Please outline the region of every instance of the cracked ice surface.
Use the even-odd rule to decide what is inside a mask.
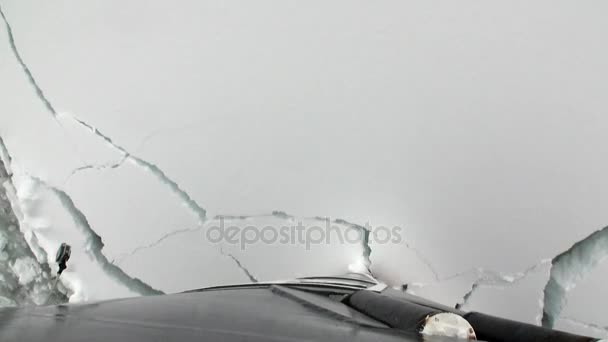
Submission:
[[[45,255],[54,255],[61,242],[68,241],[75,247],[70,264],[70,268],[63,273],[61,280],[70,291],[70,301],[77,301],[125,296],[160,293],[141,281],[131,278],[110,262],[102,252],[103,246],[102,240],[92,229],[86,218],[66,193],[45,183],[39,179],[28,175],[20,175],[18,170],[12,168],[13,178],[16,189],[15,194],[15,205],[19,207],[22,218],[20,225],[20,232],[25,236],[36,236],[36,247],[43,249]],[[31,277],[31,268],[23,268],[32,264],[23,262],[12,267],[20,277]],[[53,262],[53,268],[58,267]]]
[[[319,218],[300,218],[276,212],[265,215],[235,217],[224,216],[211,219],[201,228],[179,230],[167,236],[157,243],[138,248],[117,261],[121,267],[131,274],[149,280],[167,292],[173,292],[200,287],[225,284],[292,279],[298,277],[325,274],[343,274],[350,271],[349,267],[366,257],[367,250],[360,241],[353,243],[341,243],[333,236],[333,243],[311,244],[299,243],[296,235],[291,243],[267,245],[261,242],[246,244],[243,249],[239,243],[209,241],[206,232],[214,227],[235,227],[244,231],[248,226],[281,228],[295,226],[299,223],[306,227],[321,226],[327,221]],[[333,222],[333,226],[340,230],[346,230],[347,225]],[[160,265],[165,268],[162,273],[157,271]],[[216,237],[214,232],[210,238]],[[276,257],[269,258],[268,254]]]
[[[574,244],[571,248],[557,256],[553,259],[552,264],[550,279],[544,290],[544,310],[542,320],[543,325],[552,327],[555,321],[560,315],[567,300],[567,296],[568,292],[575,288],[579,282],[595,269],[594,268],[608,257],[608,226],[593,233],[586,238]]]
[[[602,48],[608,28],[603,15],[607,5],[535,4],[522,9],[515,4],[459,3],[437,8],[429,4],[396,3],[373,6],[355,1],[293,6],[286,2],[106,1],[95,4],[72,0],[50,2],[1,0],[0,5],[11,28],[0,24],[0,133],[12,158],[17,200],[24,216],[19,229],[39,262],[65,239],[73,245],[75,252],[64,281],[73,302],[223,284],[342,272],[355,264],[394,286],[407,285],[407,290],[442,302],[533,322],[543,306],[547,314],[602,326],[599,315],[575,308],[589,298],[570,289],[575,283],[605,283],[606,272],[600,272],[604,244],[587,245],[568,254],[569,248],[608,223],[604,202],[608,191],[605,134],[608,125],[605,89],[607,50]],[[363,244],[300,246],[255,244],[244,250],[228,244],[210,244],[204,235],[223,213],[233,225],[278,225],[301,221],[318,225],[320,217],[341,218],[342,229],[352,224],[403,228],[403,240],[396,244],[371,245],[371,255]],[[548,282],[547,258],[554,261]],[[270,214],[279,208],[290,215]]]
[[[467,311],[478,311],[498,316],[521,321],[532,324],[540,324],[542,313],[543,303],[541,299],[544,287],[549,278],[550,262],[546,260],[523,271],[513,275],[483,275],[474,282],[470,291],[465,295],[466,299],[459,302],[461,309]]]
[[[52,272],[44,254],[38,256],[33,249],[35,242],[30,238],[28,242],[21,229],[23,222],[19,206],[14,197],[14,188],[10,163],[2,138],[0,138],[0,278],[0,305],[4,306],[55,303],[57,298],[60,302],[64,297],[63,293],[57,294],[54,288],[54,282]]]
[[[572,322],[564,322],[564,319],[573,320],[579,323],[585,323],[596,330],[600,327],[603,329],[601,336],[608,339],[608,319],[604,313],[604,309],[608,304],[608,298],[605,294],[606,281],[605,276],[608,271],[608,263],[604,262],[595,269],[585,278],[576,284],[576,288],[571,289],[568,293],[567,298],[567,302],[563,308],[560,318],[556,322],[556,328],[563,328],[563,325]]]

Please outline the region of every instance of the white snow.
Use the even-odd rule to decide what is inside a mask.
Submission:
[[[16,260],[11,266],[14,273],[18,275],[20,284],[25,284],[29,283],[35,279],[41,272],[41,270],[37,261],[30,257],[26,258],[21,258]]]

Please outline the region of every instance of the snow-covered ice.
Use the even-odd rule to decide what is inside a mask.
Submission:
[[[602,310],[591,306],[605,296],[608,213],[604,204],[608,191],[608,145],[603,138],[608,127],[606,88],[608,51],[603,44],[608,33],[607,5],[542,2],[533,4],[464,2],[446,4],[348,1],[294,3],[281,1],[75,1],[0,0],[0,209],[0,306],[42,304],[50,294],[55,276],[54,253],[61,242],[71,243],[73,255],[59,283],[57,298],[76,302],[180,291],[201,287],[367,270],[391,286],[451,305],[606,338]],[[309,244],[325,231],[353,233],[352,242],[322,240]],[[236,234],[214,242],[208,233],[223,223]],[[267,234],[286,233],[286,243],[260,235],[264,228]],[[391,231],[388,242],[378,242],[378,231]],[[300,224],[307,239],[296,238]],[[249,242],[246,232],[259,234]]]

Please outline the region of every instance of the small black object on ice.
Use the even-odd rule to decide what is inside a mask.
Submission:
[[[56,259],[56,261],[59,265],[59,269],[57,273],[57,274],[61,274],[67,267],[67,261],[69,260],[71,253],[71,246],[65,243],[62,243],[57,252]]]

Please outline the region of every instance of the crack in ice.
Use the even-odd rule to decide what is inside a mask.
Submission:
[[[178,197],[185,205],[197,218],[198,222],[202,225],[206,219],[206,211],[184,190],[173,180],[168,176],[156,165],[132,154],[122,147],[114,142],[110,137],[104,134],[91,125],[75,117],[70,115],[70,118],[89,131],[103,140],[113,148],[120,152],[123,156],[123,158],[131,161],[139,167],[149,172],[156,177],[158,181],[168,187],[172,193]]]
[[[371,263],[370,257],[371,253],[371,249],[369,245],[369,231],[364,227],[360,225],[352,223],[342,219],[338,219],[332,220],[318,216],[314,217],[305,217],[299,218],[283,211],[275,210],[268,214],[248,215],[215,215],[213,219],[217,220],[221,219],[232,220],[247,220],[257,218],[262,218],[275,217],[280,219],[289,220],[301,219],[304,220],[315,220],[321,222],[327,222],[355,228],[363,233],[361,242],[363,250],[362,257],[362,263],[365,268],[365,271],[371,275],[370,267]],[[203,227],[180,229],[169,232],[150,244],[139,246],[129,252],[121,254],[116,261],[117,265],[125,261],[124,260],[134,255],[143,250],[156,247],[169,238],[182,234],[194,232],[202,229]],[[249,279],[257,281],[257,278],[250,273],[236,257],[227,253],[220,249],[220,253],[225,256],[230,257],[238,267],[242,269],[247,275]]]
[[[47,260],[46,253],[36,250],[39,246],[35,235],[31,231],[28,237],[22,230],[23,219],[15,197],[16,192],[13,184],[11,166],[12,159],[1,136],[0,139],[0,279],[0,305],[45,304],[53,296],[55,303],[66,302],[68,298],[52,286],[52,272]]]
[[[372,252],[369,241],[370,234],[370,230],[360,225],[341,219],[336,219],[332,223],[347,225],[359,231],[362,235],[361,242],[363,250],[362,256],[362,266],[364,267],[368,274],[373,275],[371,271],[371,266],[372,262],[370,257]],[[326,220],[330,220],[327,217]]]
[[[2,9],[0,4],[0,14],[5,24],[11,49],[18,62],[26,75],[30,83],[34,88],[36,93],[39,98],[43,103],[47,109],[56,119],[57,113],[54,107],[45,95],[43,91],[35,79],[32,73],[20,54],[16,44],[12,28]]]
[[[102,251],[104,244],[101,237],[94,231],[84,213],[78,209],[72,199],[66,192],[51,185],[36,177],[28,176],[37,184],[47,189],[57,197],[65,210],[71,217],[77,228],[86,236],[87,244],[87,250],[101,267],[104,272],[117,281],[125,286],[132,291],[142,295],[152,295],[163,294],[163,292],[152,287],[141,280],[130,276],[119,267],[109,262],[107,258]]]
[[[567,301],[566,297],[567,293],[575,287],[578,281],[582,280],[596,266],[608,256],[608,227],[603,228],[594,232],[582,240],[578,241],[569,249],[553,258],[549,281],[547,283],[544,289],[544,295],[542,325],[546,327],[552,328],[559,317]]]
[[[130,257],[143,250],[156,247],[157,246],[167,239],[177,235],[199,231],[203,228],[201,227],[192,228],[180,229],[172,231],[164,235],[157,240],[147,245],[135,247],[131,252],[124,253],[117,258],[116,262],[113,261],[113,263],[118,264],[122,263],[126,258]],[[219,250],[221,255],[231,258],[235,262],[236,266],[244,272],[251,282],[255,283],[259,282],[257,278],[231,253],[226,253],[221,246]]]
[[[232,259],[238,268],[243,271],[243,272],[249,279],[252,283],[258,283],[259,281],[240,261],[240,260],[230,253],[226,253],[220,246],[220,253],[224,256],[226,256]]]
[[[65,178],[64,184],[67,184],[73,176],[74,177],[78,173],[87,170],[95,170],[99,171],[107,169],[115,169],[123,165],[126,160],[127,160],[128,156],[123,154],[121,158],[116,162],[101,164],[89,164],[78,167],[72,170],[72,172]]]
[[[215,219],[245,220],[253,218],[274,217],[286,220],[293,220],[297,219],[304,220],[314,220],[318,222],[331,223],[350,227],[360,232],[361,234],[361,246],[363,250],[361,257],[360,264],[364,269],[363,271],[371,275],[371,258],[370,258],[372,251],[369,240],[370,234],[370,230],[358,224],[342,219],[337,219],[331,220],[330,218],[318,216],[310,217],[298,217],[276,209],[269,214],[249,215],[219,215],[215,216]]]
[[[314,220],[320,222],[337,224],[350,227],[357,230],[362,233],[361,240],[361,246],[363,250],[359,266],[363,267],[363,270],[359,269],[358,271],[363,271],[373,276],[371,270],[372,262],[371,257],[372,251],[369,240],[371,231],[360,224],[353,223],[343,219],[336,219],[332,220],[327,217],[316,216],[310,217],[298,217],[276,209],[269,214],[247,215],[215,215],[215,219],[245,220],[254,218],[269,217],[274,217],[287,220],[293,220],[297,219],[306,220]],[[417,249],[406,242],[405,247],[413,251],[416,256],[429,270],[434,276],[437,282],[441,281],[438,273],[431,262]]]
[[[499,273],[481,268],[476,269],[478,274],[476,279],[471,286],[471,289],[463,296],[462,301],[455,305],[455,309],[460,309],[466,305],[478,289],[483,288],[499,288],[503,289],[511,286],[521,281],[541,267],[548,264],[551,261],[547,259],[527,268],[523,271],[512,274],[507,274]]]
[[[504,288],[512,285],[525,278],[541,266],[551,263],[549,279],[544,288],[541,303],[542,314],[541,323],[544,327],[552,328],[558,319],[567,301],[566,295],[571,290],[602,261],[608,257],[608,226],[596,231],[585,238],[577,242],[569,249],[550,260],[543,260],[539,263],[528,268],[522,272],[511,275],[505,275],[477,268],[478,279],[471,285],[471,289],[463,296],[462,302],[456,304],[457,309],[461,308],[466,305],[474,293],[479,289],[485,287],[493,287]],[[468,271],[458,273],[442,280],[442,281],[465,275]]]
[[[198,231],[202,229],[202,227],[197,227],[195,228],[190,228],[180,229],[169,232],[165,234],[155,241],[147,245],[139,246],[135,248],[129,252],[120,254],[117,258],[118,259],[112,262],[116,264],[121,264],[126,258],[130,257],[143,250],[155,247],[162,243],[165,240],[172,237],[180,234],[193,232]]]
[[[416,256],[427,268],[433,275],[436,281],[440,281],[440,276],[438,271],[435,268],[429,259],[425,256],[415,247],[406,242],[405,244],[406,248],[411,249],[409,250],[413,251]]]

